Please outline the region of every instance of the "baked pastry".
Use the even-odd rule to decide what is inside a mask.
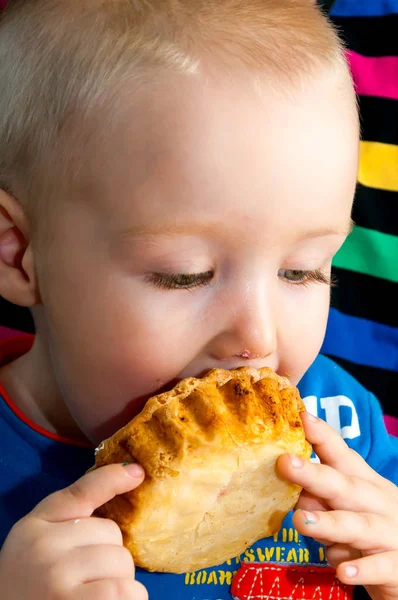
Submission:
[[[203,379],[187,378],[178,383],[173,390],[150,398],[141,413],[112,437],[102,443],[96,452],[96,468],[110,463],[139,462],[146,470],[146,480],[136,490],[114,498],[97,511],[97,515],[116,520],[122,531],[125,545],[131,552],[137,565],[151,571],[182,573],[217,565],[240,554],[257,540],[277,533],[285,515],[293,508],[302,488],[282,480],[276,473],[275,464],[278,456],[286,452],[309,458],[311,449],[305,437],[299,413],[305,409],[297,389],[286,379],[278,376],[269,368],[258,369],[243,367],[232,371],[213,369]]]

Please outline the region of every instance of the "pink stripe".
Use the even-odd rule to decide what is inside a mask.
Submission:
[[[370,57],[363,56],[350,50],[347,54],[356,88],[358,95],[382,97],[398,100],[398,56]]]
[[[0,325],[0,340],[13,338],[22,336],[27,335],[22,332],[13,330],[10,329]]]
[[[395,436],[398,437],[398,419],[393,417],[387,416],[385,416],[385,422],[387,430],[390,434]]]

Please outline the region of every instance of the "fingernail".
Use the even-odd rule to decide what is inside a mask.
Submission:
[[[304,509],[302,512],[304,516],[304,523],[305,525],[314,524],[318,523],[319,519],[319,517],[314,513],[308,511],[304,511]]]
[[[357,576],[359,572],[359,568],[353,565],[348,565],[344,567],[344,574],[349,578],[353,578]]]
[[[122,463],[122,465],[130,476],[134,478],[140,478],[144,475],[144,471],[142,467],[139,465],[135,463]]]
[[[303,467],[304,465],[304,461],[299,457],[295,455],[289,455],[290,457],[290,461],[293,468],[298,469]]]
[[[308,412],[306,412],[306,418],[311,422],[315,423],[319,421],[319,419],[315,416]]]

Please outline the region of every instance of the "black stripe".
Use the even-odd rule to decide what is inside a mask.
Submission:
[[[34,329],[33,320],[28,309],[13,305],[0,296],[0,325],[28,333],[34,333]]]
[[[337,285],[332,289],[332,306],[335,308],[348,315],[377,322],[394,327],[398,327],[398,285],[392,282],[347,270],[335,268],[333,271],[338,281]]]
[[[354,363],[334,356],[329,357],[348,372],[367,389],[375,395],[381,403],[384,413],[398,418],[398,405],[396,392],[398,384],[398,372],[389,371],[383,369],[360,365]]]
[[[368,187],[358,184],[354,204],[352,218],[357,225],[365,228],[375,230],[392,235],[398,235],[398,193]]]
[[[359,96],[359,106],[361,119],[362,139],[366,141],[375,141],[390,144],[398,145],[398,104],[397,100],[366,96]]]
[[[332,22],[338,27],[342,38],[350,49],[366,56],[393,56],[398,55],[398,14],[379,17],[331,17]]]
[[[318,3],[322,9],[323,8],[326,12],[330,12],[335,0],[318,0]]]

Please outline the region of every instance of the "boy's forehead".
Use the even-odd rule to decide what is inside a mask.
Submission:
[[[181,216],[181,221],[186,221],[194,209],[199,214],[211,209],[225,211],[239,203],[258,209],[258,200],[262,197],[264,205],[281,197],[295,195],[293,207],[301,206],[304,218],[310,218],[314,208],[310,199],[317,198],[318,206],[329,192],[339,196],[347,196],[342,189],[348,185],[354,186],[358,135],[355,111],[349,107],[349,89],[346,95],[326,77],[309,80],[304,88],[287,92],[275,85],[261,86],[263,93],[245,78],[225,79],[200,81],[193,79],[177,78],[167,84],[159,82],[133,101],[128,102],[128,89],[124,93],[124,99],[119,101],[120,109],[111,121],[111,131],[103,127],[103,141],[97,148],[94,159],[96,165],[96,201],[103,201],[108,209],[121,219],[124,210],[127,219],[133,205],[136,216],[146,212],[148,220],[155,220],[155,216],[170,213]],[[294,188],[296,180],[302,180],[304,175],[312,181]],[[328,180],[336,191],[328,190]]]
[[[246,136],[246,144],[260,137],[272,144],[275,136],[287,141],[295,135],[300,135],[303,147],[309,137],[316,138],[317,130],[322,129],[322,135],[317,136],[319,143],[327,135],[338,141],[349,133],[358,134],[358,123],[354,97],[347,81],[346,89],[341,85],[337,86],[327,71],[316,77],[308,78],[301,86],[288,89],[274,80],[239,74],[235,78],[213,75],[209,77],[189,77],[178,75],[160,78],[138,92],[134,86],[125,88],[105,119],[101,116],[97,123],[99,134],[95,140],[96,148],[95,157],[101,157],[101,148],[106,162],[111,157],[109,150],[113,146],[123,154],[130,154],[136,158],[141,157],[147,161],[159,162],[165,157],[190,147],[191,153],[185,156],[184,165],[189,164],[196,151],[207,147],[215,149],[215,144],[239,147]]]

